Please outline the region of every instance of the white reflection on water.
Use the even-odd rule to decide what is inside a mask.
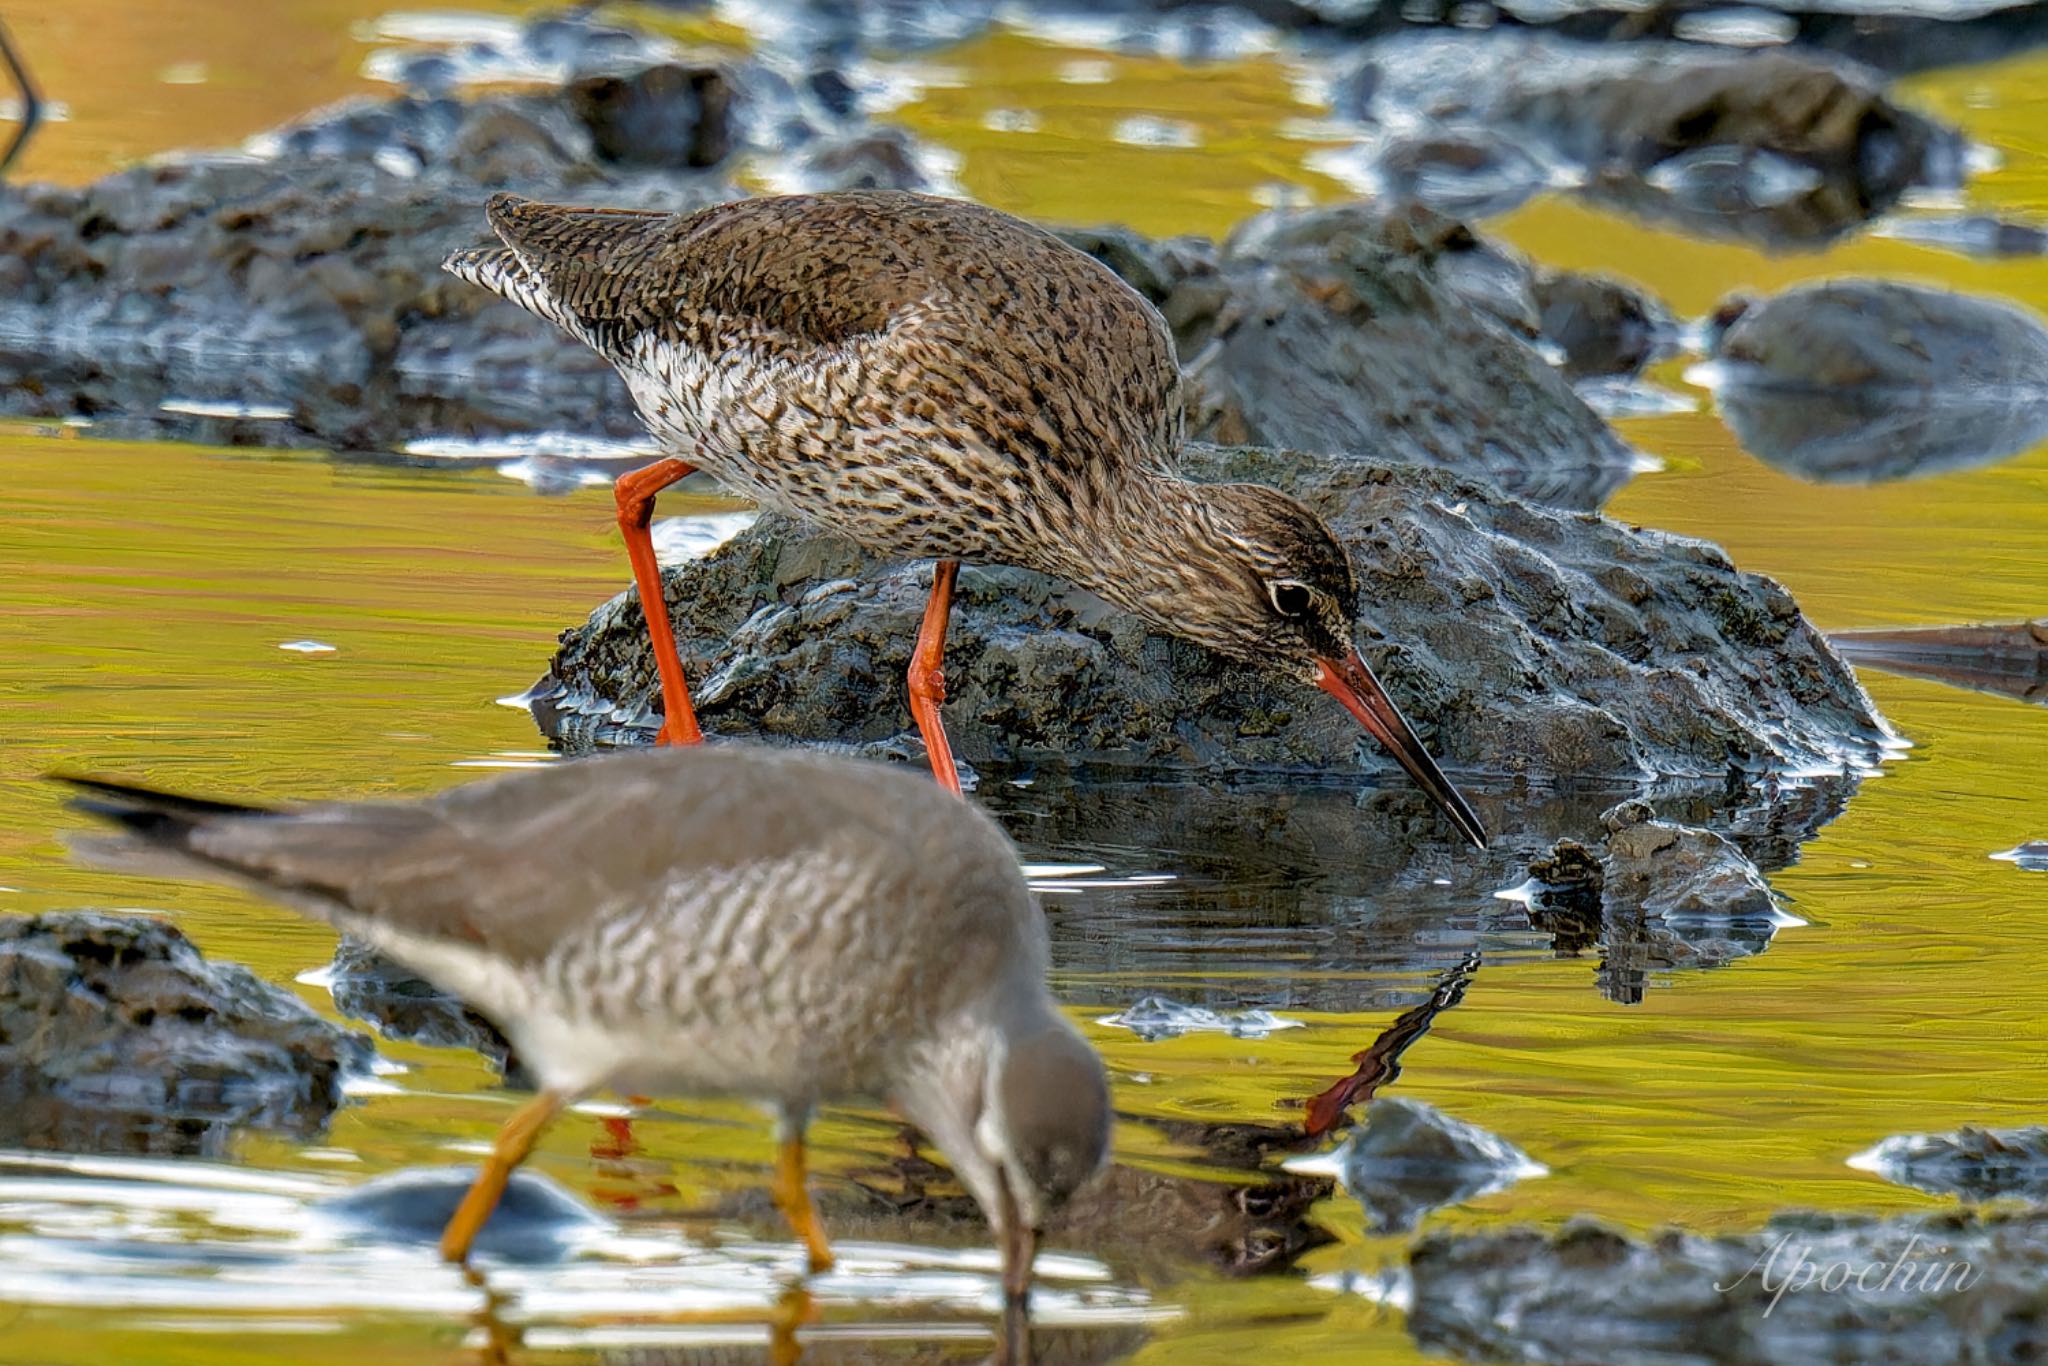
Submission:
[[[319,1332],[364,1311],[467,1318],[482,1306],[484,1294],[414,1230],[377,1225],[374,1202],[351,1208],[345,1198],[365,1188],[346,1180],[181,1161],[0,1152],[0,1301],[18,1305],[175,1312],[149,1321],[180,1332]],[[672,1319],[691,1312],[768,1313],[804,1271],[798,1245],[727,1235],[700,1242],[670,1228],[619,1226],[548,1183],[560,1205],[533,1222],[559,1224],[556,1254],[516,1265],[480,1258],[501,1319],[525,1326],[529,1347],[759,1340],[756,1326],[606,1322],[618,1319]],[[807,1280],[809,1298],[826,1308],[919,1307],[942,1315],[994,1317],[1001,1310],[1000,1263],[994,1248],[949,1249],[877,1242],[841,1242],[834,1272]],[[1155,1320],[1163,1315],[1142,1291],[1116,1286],[1101,1262],[1049,1251],[1037,1259],[1033,1318],[1049,1326],[1105,1326]],[[831,1334],[972,1337],[988,1330],[975,1322],[918,1324],[893,1318],[886,1324],[833,1326]]]

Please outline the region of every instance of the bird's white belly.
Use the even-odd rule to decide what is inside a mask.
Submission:
[[[543,1088],[574,1095],[605,1088],[646,1095],[726,1095],[807,1102],[860,1089],[860,1079],[847,1074],[848,1058],[825,1063],[813,1055],[808,1038],[793,1038],[764,1021],[687,1019],[659,1009],[610,1022],[588,1012],[572,1009],[533,971],[455,941],[411,934],[365,918],[346,928],[486,1015],[504,1031],[525,1066]]]

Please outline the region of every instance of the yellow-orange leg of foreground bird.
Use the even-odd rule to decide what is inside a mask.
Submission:
[[[820,1218],[810,1197],[807,1185],[804,1140],[800,1127],[789,1127],[779,1136],[774,1177],[771,1189],[774,1201],[787,1222],[806,1245],[810,1272],[820,1274],[829,1271],[835,1262]]]
[[[912,714],[926,743],[930,765],[936,779],[951,792],[961,794],[961,787],[939,710],[945,700],[943,654],[952,596],[960,561],[943,558],[935,562],[932,589],[908,670],[908,690]]]
[[[480,1173],[445,1228],[440,1246],[444,1260],[466,1264],[473,1244],[500,1201],[513,1170],[530,1154],[540,1134],[565,1106],[568,1099],[557,1092],[543,1091],[517,1110],[501,1130]]]
[[[621,476],[614,485],[618,516],[647,625],[663,693],[664,721],[656,742],[668,744],[695,744],[702,738],[689,697],[662,588],[650,530],[656,494],[694,472],[695,466],[671,457]]]

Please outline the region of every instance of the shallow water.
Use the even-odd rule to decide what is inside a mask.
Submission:
[[[1878,1211],[1943,1205],[1847,1167],[1844,1159],[1890,1133],[2038,1120],[2048,1019],[2048,878],[1989,856],[2048,834],[2039,799],[2048,710],[1871,672],[1870,692],[1912,746],[1771,880],[1799,918],[1759,954],[1715,971],[1657,974],[1640,1005],[1618,1006],[1595,990],[1595,957],[1559,958],[1491,892],[1513,878],[1445,846],[1440,866],[1393,875],[1345,840],[1360,815],[1350,792],[1264,790],[1229,797],[1073,786],[1063,774],[995,774],[984,793],[1035,860],[1102,868],[1047,879],[1059,986],[1115,1070],[1119,1162],[1152,1176],[1228,1178],[1174,1122],[1280,1122],[1475,949],[1483,955],[1466,993],[1405,1056],[1398,1091],[1512,1139],[1551,1173],[1429,1218],[1426,1230],[1599,1216],[1630,1228],[1747,1229],[1787,1205]],[[287,983],[328,961],[331,934],[235,893],[81,872],[62,862],[55,833],[73,824],[36,774],[81,767],[249,798],[427,792],[486,768],[545,761],[525,712],[494,704],[538,675],[554,636],[627,579],[601,488],[545,500],[488,467],[426,471],[305,455],[122,444],[21,425],[0,431],[0,910],[138,906],[169,915],[205,949]],[[0,1361],[449,1360],[479,1297],[425,1254],[337,1236],[304,1213],[325,1189],[404,1167],[468,1161],[513,1104],[478,1057],[384,1043],[400,1071],[358,1097],[315,1145],[249,1136],[225,1174],[166,1162],[93,1165],[65,1180],[0,1159]],[[1287,186],[1323,199],[1339,191],[1305,166],[1327,138],[1287,58],[1258,53],[1198,70],[1008,32],[902,63],[915,80],[903,121],[960,156],[959,183],[997,206],[1048,217],[1218,233]],[[1720,541],[1743,567],[1777,575],[1823,628],[2033,617],[2048,611],[2048,447],[1978,470],[1865,488],[1803,484],[1743,454],[1674,364],[1658,374],[1703,410],[1622,425],[1667,467],[1624,488],[1610,515]],[[646,1324],[645,1315],[686,1305],[761,1309],[793,1259],[760,1199],[770,1136],[745,1106],[662,1106],[636,1122],[628,1155],[592,1113],[556,1127],[535,1166],[619,1221],[575,1262],[509,1278],[531,1348],[574,1361],[620,1346],[759,1340],[759,1329]],[[364,82],[366,0],[298,5],[260,28],[233,2],[92,1],[9,16],[49,91],[70,109],[30,151],[27,173],[72,181],[174,146],[232,142]],[[1401,1316],[1313,1281],[1391,1265],[1406,1240],[1368,1237],[1357,1205],[1339,1193],[1310,1212],[1335,1241],[1301,1257],[1302,1274],[1227,1281],[1178,1248],[1076,1250],[1051,1280],[1053,1336],[1138,1345],[1139,1360],[1415,1359]],[[2048,262],[1973,260],[1883,237],[1798,256],[1702,243],[1547,197],[1488,226],[1541,261],[1627,274],[1691,315],[1727,293],[1845,272],[1909,275],[2048,308]],[[845,1221],[848,1267],[821,1287],[820,1346],[974,1357],[991,1284],[973,1229]],[[2048,56],[1909,79],[1903,92],[2001,149],[2002,167],[1970,185],[1972,207],[2048,215]],[[1251,1038],[1204,1031],[1150,1041],[1097,1020],[1151,993],[1222,1010],[1261,1006],[1302,1025]],[[885,1180],[896,1129],[876,1114],[830,1114],[817,1131],[822,1190]],[[1136,145],[1138,115],[1165,121],[1189,147]],[[663,514],[727,512],[730,506],[670,497]],[[1262,836],[1218,841],[1218,809]],[[197,62],[202,81],[166,83],[163,70]],[[686,25],[733,36],[724,14]]]

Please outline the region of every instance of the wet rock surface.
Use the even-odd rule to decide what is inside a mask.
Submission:
[[[1716,399],[1728,425],[1745,447],[1772,465],[1813,481],[1868,482],[1922,476],[1993,463],[2048,440],[2048,325],[2027,311],[2000,301],[1894,281],[1849,279],[1798,287],[1762,301],[1728,300],[1717,311],[1712,353],[1718,363]]]
[[[205,158],[126,171],[84,188],[0,188],[0,408],[35,416],[92,418],[102,434],[165,433],[233,443],[326,444],[345,450],[405,450],[425,433],[571,433],[623,442],[642,435],[622,383],[597,356],[542,321],[442,274],[440,260],[483,234],[482,203],[497,188],[549,198],[688,211],[733,196],[738,151],[781,138],[768,178],[782,191],[874,186],[943,191],[948,173],[901,129],[832,122],[765,68],[664,62],[574,75],[556,90],[459,98],[441,93],[345,104],[256,140],[254,155]],[[1456,468],[1556,505],[1595,508],[1632,473],[1634,454],[1528,344],[1553,317],[1574,366],[1613,366],[1644,349],[1647,305],[1597,288],[1539,310],[1529,268],[1452,221],[1411,206],[1265,215],[1221,245],[1190,238],[1155,243],[1114,228],[1067,231],[1163,309],[1188,367],[1192,429],[1223,440],[1365,454]]]
[[[1356,616],[1386,640],[1364,651],[1439,758],[1452,770],[1552,778],[1700,777],[1870,760],[1883,740],[1881,724],[1855,680],[1775,583],[1738,572],[1710,545],[1528,506],[1436,471],[1263,450],[1198,448],[1189,454],[1193,476],[1268,482],[1303,496],[1351,547],[1362,585]],[[975,763],[1053,758],[1203,771],[1271,769],[1386,772],[1390,765],[1317,695],[1146,630],[1088,595],[1019,569],[974,567],[963,573],[947,648],[948,722],[957,752]],[[712,735],[864,745],[906,734],[900,682],[928,588],[924,567],[882,568],[848,545],[767,516],[705,559],[666,573],[664,584],[703,723]],[[658,696],[638,601],[624,593],[571,632],[529,700],[547,734],[568,748],[645,741],[657,723]]]
[[[475,1167],[409,1168],[370,1180],[312,1205],[311,1216],[353,1239],[400,1246],[438,1248],[444,1230],[479,1173]],[[543,1174],[523,1168],[514,1170],[499,1203],[475,1240],[474,1253],[485,1259],[522,1264],[559,1262],[609,1224],[562,1186]]]
[[[1936,1366],[2025,1361],[2035,1353],[2048,1292],[2048,1214],[2032,1212],[2005,1217],[1780,1215],[1758,1233],[1714,1238],[1674,1231],[1641,1241],[1593,1222],[1576,1222],[1553,1234],[1524,1229],[1496,1234],[1427,1237],[1409,1252],[1410,1332],[1424,1349],[1471,1361],[1733,1363],[1737,1366],[1863,1366],[1877,1362]]]
[[[1627,283],[1602,276],[1547,270],[1536,273],[1532,283],[1532,299],[1538,309],[1541,335],[1555,343],[1563,353],[1562,373],[1572,381],[1600,376],[1637,374],[1651,361],[1676,349],[1678,323],[1663,305]]]
[[[1422,209],[1363,204],[1255,217],[1232,234],[1210,275],[1169,294],[1161,307],[1173,323],[1188,382],[1188,430],[1195,439],[1372,457],[1483,474],[1511,492],[1559,506],[1595,508],[1631,474],[1635,455],[1528,344],[1541,324],[1524,264],[1484,244],[1463,224]],[[1616,330],[1586,326],[1577,340],[1582,357]]]
[[[1647,993],[1649,973],[1681,968],[1711,968],[1765,951],[1781,926],[1794,922],[1781,911],[1761,872],[1732,841],[1715,832],[1656,820],[1646,804],[1632,800],[1608,812],[1599,938],[1606,955],[1598,971],[1602,993],[1619,1004],[1638,1004]]]
[[[1604,840],[1598,851],[1567,837],[1529,864],[1529,880],[1505,895],[1526,904],[1531,926],[1550,933],[1559,957],[1601,952],[1595,983],[1603,995],[1619,1004],[1638,1004],[1645,998],[1653,973],[1716,967],[1766,950],[1781,927],[1796,922],[1782,912],[1759,867],[1736,841],[1715,831],[1659,819],[1647,801],[1629,800],[1601,814]]]
[[[2039,1204],[2048,1200],[2048,1127],[2035,1126],[2006,1130],[1965,1126],[1954,1133],[1898,1135],[1886,1139],[1850,1160],[1850,1165],[1874,1173],[1893,1183],[1974,1202],[2009,1198]]]
[[[1495,212],[1512,202],[1513,172],[1522,168],[1525,196],[1561,179],[1604,204],[1704,233],[1783,245],[1823,243],[1873,219],[1913,187],[1959,185],[1963,172],[1962,139],[1954,131],[1892,102],[1879,74],[1848,61],[1789,51],[1744,52],[1686,43],[1586,46],[1550,36],[1503,30],[1485,34],[1408,34],[1377,41],[1339,89],[1338,111],[1380,131],[1332,168],[1359,188],[1389,184],[1426,196],[1433,184],[1453,190],[1445,208],[1473,207],[1454,198],[1462,167],[1482,180],[1485,207]],[[1433,179],[1415,170],[1417,139],[1452,153],[1436,162]],[[1463,151],[1504,138],[1520,145],[1521,161]]]
[[[1544,1173],[1544,1169],[1508,1141],[1420,1102],[1387,1096],[1373,1101],[1364,1125],[1328,1154],[1289,1160],[1284,1166],[1290,1171],[1333,1175],[1366,1212],[1366,1232],[1377,1235],[1412,1232],[1430,1211],[1459,1204],[1504,1190],[1518,1181]]]
[[[0,918],[0,1146],[83,1152],[219,1155],[237,1129],[251,1126],[306,1137],[318,1132],[341,1101],[343,1080],[368,1068],[373,1056],[369,1040],[324,1021],[291,993],[261,980],[239,964],[207,961],[175,927],[155,919],[83,912]]]

